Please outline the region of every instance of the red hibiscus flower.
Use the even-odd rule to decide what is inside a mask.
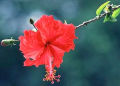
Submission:
[[[59,81],[60,75],[56,76],[55,77],[56,70],[54,70],[54,66],[55,67],[59,68],[61,63],[63,62],[63,56],[65,52],[69,52],[71,49],[73,50],[75,46],[74,43],[74,39],[78,38],[75,35],[75,26],[72,24],[64,24],[60,21],[56,20],[54,20],[53,16],[51,16],[43,15],[34,25],[37,29],[37,31],[36,32],[31,30],[25,30],[24,32],[24,36],[20,36],[19,38],[20,42],[20,49],[24,55],[25,59],[24,66],[30,66],[35,65],[37,68],[40,65],[45,65],[46,70],[47,74],[46,74],[44,79],[42,80],[52,81],[50,82],[54,83],[54,80]]]

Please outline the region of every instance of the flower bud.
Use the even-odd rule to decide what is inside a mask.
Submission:
[[[34,21],[31,17],[29,21],[30,21],[30,24],[34,25]]]
[[[4,46],[8,46],[17,45],[15,43],[19,40],[17,40],[10,38],[12,39],[5,39],[1,41],[1,45]]]

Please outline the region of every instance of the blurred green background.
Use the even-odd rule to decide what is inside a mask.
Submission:
[[[52,85],[48,82],[43,82],[42,79],[44,76],[45,72],[44,66],[41,66],[37,68],[33,66],[34,67],[24,67],[23,64],[24,60],[25,60],[23,56],[19,50],[19,45],[11,47],[4,47],[0,46],[0,86],[120,86],[120,16],[117,18],[119,22],[113,23],[103,23],[103,19],[101,19],[84,27],[80,28],[76,31],[76,36],[80,38],[79,39],[74,41],[76,46],[74,51],[70,51],[70,53],[65,53],[63,60],[64,60],[63,64],[61,66],[57,71],[57,73],[61,75],[61,79],[60,83],[56,83]],[[0,40],[7,38],[13,37],[17,39],[20,35],[24,35],[23,34],[24,29],[30,29],[34,28],[29,24],[29,18],[34,18],[32,19],[36,20],[45,14],[48,15],[54,15],[55,18],[60,20],[64,22],[64,18],[68,23],[74,23],[72,24],[77,25],[81,23],[86,20],[88,20],[92,18],[96,15],[95,12],[98,7],[107,0],[0,0]],[[120,4],[120,0],[113,0],[111,1],[115,4]]]

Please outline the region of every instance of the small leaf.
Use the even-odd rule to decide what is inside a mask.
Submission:
[[[108,22],[110,18],[106,15],[103,22],[104,23]]]
[[[108,1],[104,3],[96,10],[96,15],[99,16],[106,5],[110,3],[110,1]]]
[[[112,14],[112,17],[115,18],[120,14],[120,8],[116,9]]]
[[[109,14],[108,13],[105,17],[104,22],[103,20],[104,23],[109,22],[116,22],[117,20],[118,19],[114,18]]]

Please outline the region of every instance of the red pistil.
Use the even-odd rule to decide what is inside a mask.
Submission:
[[[46,73],[45,78],[43,78],[43,81],[51,81],[51,84],[54,84],[54,80],[57,80],[55,81],[60,82],[60,79],[58,79],[62,76],[59,75],[55,76],[56,74],[56,70],[53,70],[52,73],[51,73],[47,71],[46,70],[47,75]]]
[[[47,65],[46,66],[46,74],[44,79],[43,77],[43,81],[51,81],[51,84],[54,84],[54,80],[56,80],[58,82],[61,80],[59,78],[62,76],[58,75],[56,77],[56,71],[57,70],[53,69],[52,64],[52,58],[50,56],[49,60],[49,64]]]

